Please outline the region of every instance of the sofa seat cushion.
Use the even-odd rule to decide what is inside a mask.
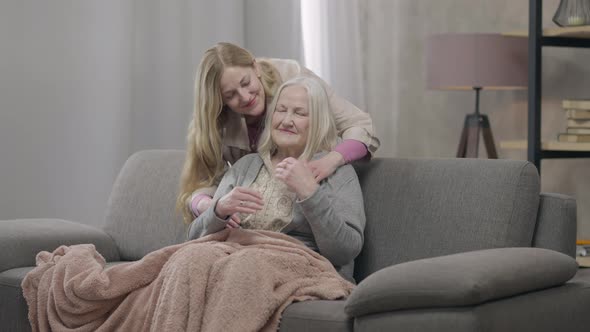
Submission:
[[[474,306],[443,308],[431,308],[402,310],[363,316],[355,319],[354,331],[364,332],[375,331],[438,331],[471,332],[483,331],[492,332],[517,331],[551,332],[555,331],[586,332],[590,323],[590,317],[587,313],[590,306],[590,269],[580,269],[576,276],[564,285],[507,298],[497,300]]]
[[[8,270],[0,273],[0,308],[4,308],[0,312],[0,330],[5,331],[29,331],[31,330],[28,319],[28,308],[21,289],[20,284],[27,273],[35,267],[24,267]]]
[[[33,219],[0,220],[0,232],[1,236],[0,245],[0,272],[15,268],[35,265],[35,259],[38,252],[43,251],[52,251],[62,245],[71,245],[83,243],[94,244],[98,252],[108,261],[120,260],[118,250],[112,238],[103,231],[97,228],[79,223],[60,219],[37,218]]]
[[[280,332],[298,331],[310,332],[315,331],[321,332],[328,331],[353,331],[352,326],[352,318],[346,315],[344,308],[345,300],[336,301],[314,300],[294,303],[288,306],[283,313],[280,324]]]
[[[353,291],[347,301],[345,309],[348,314],[355,317],[369,314],[406,309],[467,306],[559,285],[570,279],[576,274],[578,267],[574,259],[564,254],[550,250],[538,248],[497,248],[450,255],[413,261],[396,265],[380,270],[363,280]]]
[[[15,287],[20,288],[21,283],[27,273],[35,267],[29,266],[31,267],[24,267],[11,269],[0,273],[0,285],[10,287]]]

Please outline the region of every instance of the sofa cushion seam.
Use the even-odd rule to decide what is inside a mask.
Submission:
[[[510,234],[509,230],[513,228],[514,218],[515,220],[516,206],[517,206],[516,202],[518,195],[519,190],[522,183],[522,179],[526,168],[529,164],[529,162],[525,162],[521,167],[518,178],[518,181],[514,189],[513,196],[512,207],[509,221],[506,226],[505,239],[508,240],[515,240],[510,238]],[[534,238],[534,230],[529,242],[532,245]],[[537,223],[538,210],[535,217],[535,227]],[[537,210],[539,206],[538,203]]]
[[[290,315],[289,317],[282,317],[282,320],[291,319],[302,319],[308,321],[327,322],[348,322],[353,320],[355,318],[353,317],[348,317],[344,320],[325,319],[317,318],[312,318],[302,317],[300,316],[294,317]]]
[[[5,286],[15,288],[21,289],[22,287],[19,285],[17,286],[2,282],[0,282],[0,286]]]

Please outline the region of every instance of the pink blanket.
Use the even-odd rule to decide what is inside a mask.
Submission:
[[[33,331],[57,331],[74,329],[78,331],[267,331],[277,330],[282,310],[292,302],[315,299],[340,299],[349,295],[353,285],[340,277],[328,260],[289,236],[274,232],[239,230],[224,231],[193,241],[163,248],[147,255],[139,261],[120,264],[105,268],[105,261],[91,244],[58,247],[53,253],[42,252],[37,255],[37,267],[27,274],[22,283],[23,292],[29,307],[29,318]]]

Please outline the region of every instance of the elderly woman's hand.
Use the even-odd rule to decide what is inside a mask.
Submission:
[[[230,192],[219,199],[215,207],[215,212],[218,217],[224,219],[228,218],[228,216],[240,213],[252,214],[262,209],[264,204],[262,195],[255,190],[245,187],[235,187]],[[238,219],[232,217],[229,224],[233,226]]]
[[[322,180],[328,177],[334,173],[339,167],[345,164],[345,161],[342,155],[338,152],[332,151],[321,158],[316,160],[310,161],[308,165],[313,173],[315,179],[318,183]]]
[[[310,168],[303,162],[295,158],[289,157],[278,163],[275,170],[275,176],[282,181],[292,190],[297,194],[298,198],[302,200],[307,198],[315,192],[319,186]]]

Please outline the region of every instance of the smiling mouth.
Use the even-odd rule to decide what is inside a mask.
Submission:
[[[254,105],[256,98],[253,98],[249,103],[244,106],[246,108],[252,107]]]
[[[296,134],[295,132],[285,129],[279,129],[279,131],[289,134]]]

